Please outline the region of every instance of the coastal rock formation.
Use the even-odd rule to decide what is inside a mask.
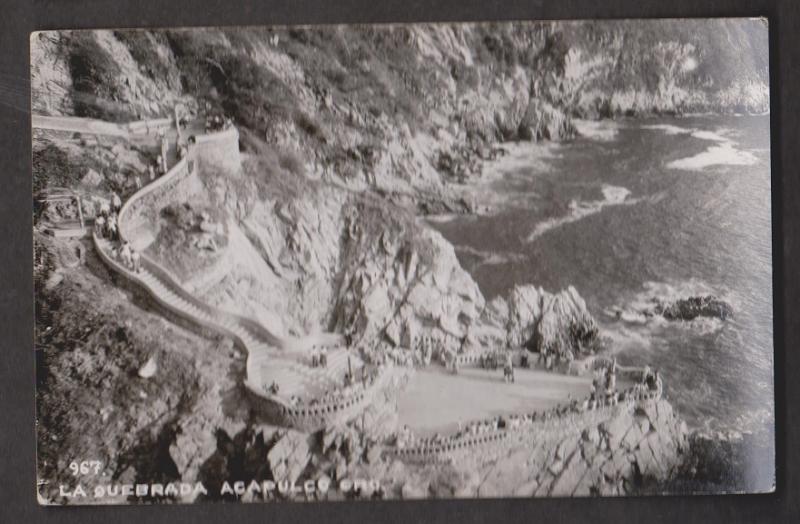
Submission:
[[[572,286],[555,294],[550,293],[534,286],[514,286],[505,305],[494,303],[495,311],[507,311],[506,332],[508,347],[525,347],[545,355],[551,355],[567,360],[591,352],[598,337],[598,329],[596,323],[576,289]],[[499,315],[495,312],[494,317]]]
[[[633,492],[646,479],[669,479],[682,462],[682,454],[688,450],[687,428],[674,414],[669,403],[662,401],[656,401],[642,409],[637,409],[631,414],[620,410],[608,420],[583,430],[579,438],[571,437],[558,443],[552,456],[544,460],[548,463],[536,481],[535,495],[571,496],[606,495],[621,495]]]
[[[552,355],[568,360],[592,350],[591,345],[598,339],[598,329],[594,320],[588,311],[584,301],[571,285],[567,290],[560,292],[544,303],[542,314],[534,334],[534,341],[536,350],[545,355]]]
[[[659,314],[668,320],[681,320],[690,321],[700,317],[718,318],[722,320],[725,320],[733,315],[733,309],[730,304],[712,295],[705,295],[679,299],[670,303],[658,302],[656,306],[652,309],[652,314]]]
[[[670,479],[681,466],[689,447],[687,428],[665,400],[654,400],[637,407],[621,404],[597,416],[571,417],[551,420],[551,429],[541,431],[520,441],[508,440],[477,448],[462,459],[449,463],[422,465],[392,463],[386,481],[392,495],[404,498],[419,498],[433,492],[446,496],[472,497],[477,496],[499,496],[512,493],[516,496],[571,496],[622,495],[635,493],[649,483]]]
[[[694,30],[706,21],[650,21],[629,24],[623,21],[464,25],[452,24],[385,27],[271,28],[268,36],[259,30],[133,31],[64,32],[59,37],[38,33],[32,44],[34,109],[44,114],[74,114],[120,121],[166,114],[178,101],[192,113],[205,103],[228,112],[242,129],[244,151],[256,154],[266,144],[280,154],[293,154],[308,173],[360,191],[375,191],[387,199],[422,212],[470,212],[474,195],[460,184],[480,175],[479,163],[496,140],[563,140],[576,135],[573,118],[603,118],[624,115],[696,112],[764,112],[769,108],[767,64],[761,62],[767,43],[761,20],[718,21],[716,31]],[[637,53],[646,53],[650,59],[642,63]]]
[[[151,209],[155,217],[168,223],[151,250],[182,251],[180,258],[160,260],[182,279],[194,278],[192,293],[210,305],[251,316],[280,336],[333,331],[347,335],[367,354],[410,364],[430,362],[433,353],[524,346],[568,360],[591,350],[598,330],[575,288],[554,293],[524,285],[488,304],[474,281],[461,267],[450,243],[418,220],[417,213],[473,211],[477,197],[468,186],[497,140],[562,140],[575,135],[572,118],[699,111],[758,112],[768,109],[767,68],[748,52],[767,44],[756,19],[739,26],[722,20],[717,32],[677,30],[673,21],[652,21],[633,29],[621,23],[465,25],[194,30],[34,34],[31,45],[33,105],[35,112],[119,121],[167,115],[180,102],[191,114],[201,106],[230,115],[240,132],[242,155],[203,173],[192,179],[191,209],[218,211],[216,217]],[[255,478],[301,478],[309,468],[337,479],[355,468],[370,468],[401,496],[451,495],[624,493],[643,476],[668,477],[684,446],[683,431],[665,400],[631,413],[621,407],[602,421],[576,417],[564,432],[548,432],[525,446],[475,458],[468,472],[441,465],[418,469],[380,460],[378,447],[352,426],[323,436],[325,458],[300,433],[288,432],[275,439],[247,433],[253,422],[240,384],[244,359],[228,342],[170,324],[147,296],[117,286],[95,256],[73,256],[85,244],[36,237],[36,314],[38,446],[42,497],[56,501],[58,483],[72,484],[67,462],[79,456],[101,459],[110,473],[103,481],[224,479],[240,473]],[[33,155],[35,191],[62,186],[131,195],[156,155],[121,139],[53,136],[36,130]],[[666,308],[664,314],[677,318],[730,313],[721,303],[703,299]],[[373,406],[361,423],[379,429],[390,410]],[[157,370],[136,373],[149,357],[158,362]],[[68,264],[56,262],[63,248],[73,253]],[[198,252],[208,259],[198,270]]]

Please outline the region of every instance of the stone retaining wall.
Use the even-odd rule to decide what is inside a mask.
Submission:
[[[271,395],[265,396],[263,392],[253,391],[254,387],[249,387],[254,396],[254,401],[261,412],[283,425],[307,431],[314,431],[346,422],[356,417],[374,401],[378,393],[382,391],[392,371],[387,368],[382,370],[370,386],[336,402],[305,404],[300,406],[291,405],[283,398]]]
[[[177,163],[166,173],[141,189],[125,202],[119,214],[118,220],[120,236],[133,244],[137,249],[142,250],[155,239],[151,233],[155,231],[158,211],[167,205],[175,202],[182,196],[189,193],[190,178],[194,173],[194,167],[193,152],[191,152]]]

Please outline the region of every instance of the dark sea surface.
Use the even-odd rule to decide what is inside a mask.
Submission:
[[[516,146],[514,162],[504,159],[494,166],[509,166],[487,189],[487,199],[501,203],[490,216],[464,216],[430,223],[455,245],[461,263],[475,278],[487,299],[505,294],[516,284],[534,284],[552,292],[574,285],[610,340],[621,364],[649,364],[664,374],[667,398],[692,428],[710,431],[744,432],[773,450],[774,433],[771,198],[769,152],[769,116],[642,119],[587,125],[583,136],[565,144]],[[656,297],[666,300],[711,292],[729,302],[735,310],[733,319],[678,322],[648,319],[639,313]],[[623,310],[622,319],[616,318],[614,307]]]

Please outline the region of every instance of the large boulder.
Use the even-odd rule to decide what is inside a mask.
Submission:
[[[507,309],[508,318],[507,325],[507,342],[510,347],[526,346],[532,344],[535,329],[542,315],[543,301],[548,294],[532,285],[516,286],[509,295]]]
[[[567,289],[543,301],[542,314],[534,333],[534,341],[535,349],[544,355],[553,355],[570,360],[579,354],[591,351],[593,342],[597,340],[599,331],[595,321],[587,309],[585,302],[573,287]]]

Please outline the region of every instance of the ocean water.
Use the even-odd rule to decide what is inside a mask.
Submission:
[[[749,433],[771,449],[774,437],[771,197],[769,153],[769,117],[691,117],[582,124],[583,136],[568,143],[514,147],[514,155],[491,167],[503,171],[486,189],[486,198],[494,203],[493,214],[430,221],[454,245],[462,265],[473,275],[487,299],[505,294],[516,284],[532,283],[554,292],[573,284],[584,298],[622,364],[650,364],[665,376],[667,397],[691,427],[704,430]],[[666,300],[710,292],[728,301],[736,311],[732,319],[673,322],[647,318],[639,313],[656,297]]]

